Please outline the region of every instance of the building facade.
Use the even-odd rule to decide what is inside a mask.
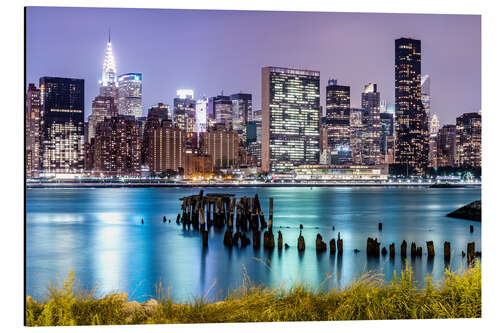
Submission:
[[[88,118],[88,126],[87,143],[95,136],[95,130],[97,123],[103,121],[105,118],[114,117],[118,114],[118,110],[113,97],[109,96],[97,96],[92,102],[92,114]]]
[[[319,122],[320,100],[320,73],[316,71],[274,67],[263,67],[262,72],[262,170],[268,172],[288,172],[298,165],[307,164],[317,164],[319,160]]]
[[[40,132],[41,148],[41,166],[44,173],[79,173],[83,171],[85,154],[84,143],[84,80],[79,79],[52,77],[42,77],[40,80],[40,94],[41,116]]]
[[[123,74],[118,77],[118,113],[122,115],[127,115],[137,117],[142,117],[142,73],[126,73],[128,74]]]
[[[396,131],[395,162],[412,171],[417,175],[423,175],[428,164],[428,123],[425,109],[422,102],[421,85],[421,41],[408,38],[400,38],[395,41],[395,100],[396,122]]]
[[[455,167],[456,151],[456,125],[444,125],[438,132],[436,136],[436,167]]]
[[[115,99],[115,103],[117,103],[118,97],[118,88],[117,73],[116,66],[111,44],[110,35],[109,36],[105,55],[100,83],[99,95],[102,96],[111,97]]]
[[[456,118],[456,136],[457,140],[456,147],[456,162],[457,166],[469,168],[477,168],[481,167],[481,154],[482,150],[481,145],[481,114],[477,113],[466,113]]]
[[[209,98],[208,105],[208,127],[213,127],[217,124],[223,124],[229,129],[231,129],[233,125],[233,115],[232,108],[233,110],[232,102],[230,96],[224,96],[222,91],[220,95]]]
[[[148,114],[144,126],[142,130],[142,137],[141,162],[144,165],[151,165],[152,151],[150,148],[150,139],[153,130],[161,127],[164,122],[168,122],[172,126],[172,121],[170,118],[170,110],[169,106],[160,102],[148,109]]]
[[[28,87],[26,103],[26,114],[25,118],[26,122],[25,126],[26,144],[26,177],[28,178],[37,177],[41,171],[41,161],[40,157],[41,147],[40,133],[41,117],[40,90],[31,82]]]
[[[193,90],[185,89],[181,89],[177,91],[176,99],[174,98],[173,106],[174,122],[175,126],[187,132],[196,132],[196,102],[194,99],[194,94]]]
[[[252,120],[252,95],[247,93],[238,93],[236,94],[232,94],[230,97],[232,104],[232,120],[233,130],[242,136],[242,139],[245,139],[246,131],[246,126],[247,122]]]
[[[350,113],[350,143],[352,154],[352,163],[355,165],[362,165],[363,161],[363,138],[365,129],[363,118],[364,110],[359,108],[351,108]]]
[[[119,115],[111,118],[106,118],[96,125],[95,135],[90,142],[90,151],[88,161],[88,166],[92,171],[100,173],[104,176],[139,176],[141,171],[141,139],[138,126],[134,116],[129,116]]]
[[[363,110],[363,121],[364,125],[363,142],[362,165],[377,165],[381,163],[381,153],[380,149],[381,145],[380,105],[380,94],[377,90],[377,84],[370,83],[365,86],[361,96],[361,102]]]
[[[158,173],[168,171],[166,170],[180,171],[185,169],[186,165],[186,132],[178,127],[172,126],[170,122],[163,122],[162,126],[151,130],[151,134],[149,138],[149,144],[151,151],[151,156],[149,165],[150,171]]]
[[[201,145],[203,154],[211,157],[212,161],[212,169],[215,170],[236,167],[238,163],[239,143],[239,135],[234,131],[229,129],[223,124],[217,124],[215,127],[208,129],[209,130],[201,135],[202,141]]]
[[[327,145],[332,155],[331,158],[331,163],[339,165],[352,162],[352,153],[350,145],[350,87],[336,84],[338,80],[330,79],[326,88],[326,110],[325,121],[327,141]]]
[[[206,132],[207,130],[207,120],[208,104],[208,100],[205,96],[201,99],[196,101],[196,122],[195,131],[198,133]]]

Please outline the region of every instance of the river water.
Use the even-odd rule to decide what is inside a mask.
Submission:
[[[175,219],[181,204],[179,197],[199,193],[199,188],[180,188],[73,188],[67,189],[45,188],[27,189],[26,216],[26,285],[28,294],[39,300],[46,294],[49,283],[61,284],[71,269],[75,271],[79,288],[95,288],[98,297],[110,292],[127,292],[132,300],[143,301],[155,295],[155,288],[160,282],[176,301],[188,301],[202,295],[213,301],[225,296],[227,291],[241,285],[245,277],[254,283],[269,286],[289,286],[299,281],[318,288],[344,287],[367,271],[377,271],[388,281],[404,266],[398,251],[403,238],[409,244],[414,242],[423,247],[423,258],[408,259],[418,283],[422,286],[427,275],[440,280],[447,267],[454,271],[462,271],[466,266],[466,260],[461,255],[468,242],[475,242],[478,250],[481,246],[481,223],[444,217],[447,213],[469,202],[481,199],[480,188],[368,187],[336,187],[206,188],[205,193],[234,193],[237,197],[258,195],[267,220],[269,197],[274,197],[273,229],[277,240],[277,231],[281,230],[285,242],[291,247],[280,251],[254,250],[251,245],[243,249],[228,249],[223,244],[223,230],[210,229],[208,248],[203,250],[199,233],[176,224]],[[388,249],[389,243],[396,242],[396,259],[391,261],[388,256],[375,259],[366,257],[366,237],[376,237]],[[315,238],[319,232],[327,243],[339,232],[343,240],[344,254],[340,258],[327,252],[318,255],[315,250]],[[443,241],[451,241],[452,257],[450,266],[445,265],[443,257]],[[296,247],[300,224],[304,225],[303,234],[306,244],[305,253],[299,254]],[[435,241],[436,257],[428,261],[425,241]],[[378,230],[378,221],[383,221],[383,231]],[[163,216],[173,222],[162,223]],[[474,232],[470,234],[469,225],[474,225]]]

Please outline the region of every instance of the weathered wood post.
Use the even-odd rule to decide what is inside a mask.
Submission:
[[[444,257],[445,261],[449,261],[451,257],[451,246],[450,242],[445,241],[444,244]]]
[[[390,258],[394,259],[395,255],[395,244],[393,243],[391,243],[389,247],[389,250]]]
[[[378,230],[382,230],[382,222],[379,222],[378,225]]]
[[[208,245],[208,231],[204,229],[201,230],[202,236],[202,245],[205,247],[209,246]]]
[[[228,246],[232,246],[233,245],[232,240],[233,242],[233,236],[231,231],[229,228],[225,230],[224,237],[224,241],[223,239],[224,245]]]
[[[422,247],[417,247],[416,252],[417,257],[422,257],[422,252],[423,254]]]
[[[334,238],[332,238],[329,243],[330,247],[330,254],[335,254],[336,252],[336,242]]]
[[[340,237],[340,232],[338,232],[337,247],[338,252],[338,256],[342,256],[343,254],[343,241]]]
[[[252,232],[253,247],[256,248],[254,249],[260,248],[260,238],[261,240],[260,231],[258,229],[254,229]]]
[[[468,263],[472,263],[474,261],[475,255],[475,243],[473,242],[467,244],[467,259]]]
[[[427,247],[428,255],[429,258],[433,258],[435,255],[434,246],[433,241],[427,241],[426,243]]]
[[[232,229],[233,226],[234,216],[234,212],[236,203],[236,199],[234,196],[231,201],[230,210],[230,215],[229,219],[228,224]]]
[[[179,213],[178,212],[176,220],[176,224],[180,224],[180,222],[181,214]]]
[[[383,247],[381,251],[381,253],[384,257],[385,256],[387,255],[387,251],[386,247]]]
[[[368,236],[367,243],[367,248],[366,246],[367,255],[370,256],[376,257],[380,255],[380,244],[377,239],[373,239],[369,237]]]
[[[166,216],[164,216],[163,219],[163,223],[167,222],[166,221]]]
[[[474,228],[473,225],[470,225],[470,232],[473,233],[474,232]]]
[[[414,258],[416,257],[417,253],[416,243],[414,242],[411,243],[411,248],[410,253],[411,251],[411,257]]]
[[[302,237],[302,233],[301,231],[298,238],[298,242],[297,244],[298,250],[299,252],[303,252],[305,249],[305,241],[303,235]]]
[[[268,230],[264,232],[264,248],[267,249],[271,250],[274,249],[275,245],[274,237],[273,233],[271,229],[268,229]]]
[[[402,244],[401,245],[401,256],[402,258],[406,258],[407,254],[407,244],[406,240],[403,240]]]
[[[268,226],[269,230],[273,229],[272,228],[273,222],[273,199],[271,196],[269,199],[269,211]]]
[[[323,241],[322,237],[318,232],[316,239],[316,251],[318,252],[322,252],[326,251],[327,247],[326,243]]]
[[[281,250],[283,246],[283,237],[281,231],[278,231],[278,249],[280,249]]]

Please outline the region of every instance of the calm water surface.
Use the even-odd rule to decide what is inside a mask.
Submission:
[[[129,292],[129,298],[141,301],[155,295],[155,285],[160,282],[169,288],[174,300],[183,301],[204,295],[213,300],[223,297],[229,289],[240,286],[245,274],[255,283],[269,286],[290,285],[300,280],[318,288],[342,287],[369,270],[381,272],[386,280],[391,280],[394,272],[403,268],[398,249],[404,238],[409,244],[414,241],[425,250],[422,259],[409,260],[419,283],[423,283],[427,274],[439,280],[444,274],[443,241],[450,241],[452,249],[451,270],[462,271],[467,263],[460,255],[468,242],[474,241],[479,249],[481,245],[481,223],[445,217],[446,213],[472,201],[481,199],[481,189],[386,188],[382,187],[335,187],[257,188],[206,188],[205,193],[234,193],[237,197],[258,194],[267,219],[269,197],[274,197],[274,232],[281,230],[290,249],[279,251],[254,250],[251,245],[244,249],[229,249],[223,246],[223,230],[210,229],[208,249],[202,249],[200,234],[175,224],[175,218],[180,209],[180,197],[200,192],[195,188],[143,188],[27,189],[27,237],[26,242],[27,292],[38,300],[46,294],[49,282],[60,284],[72,268],[82,288],[97,287],[98,296],[114,291]],[[344,243],[344,254],[342,258],[325,253],[318,255],[315,250],[315,235],[320,232],[327,243],[341,232]],[[367,259],[365,252],[367,237],[377,237],[384,247],[396,242],[396,258]],[[303,224],[306,249],[302,255],[296,249],[299,224]],[[425,243],[433,239],[437,256],[431,261],[427,260]],[[383,221],[383,231],[378,231],[378,221]],[[164,215],[173,222],[161,223]],[[469,232],[470,224],[474,225],[474,233]],[[361,249],[359,254],[354,253],[354,248]]]

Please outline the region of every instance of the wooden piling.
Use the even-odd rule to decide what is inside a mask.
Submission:
[[[390,258],[394,258],[395,256],[395,244],[393,243],[391,243],[389,247],[389,250]]]
[[[329,243],[330,247],[330,254],[335,254],[336,252],[336,242],[334,238],[332,238]]]
[[[338,232],[337,247],[338,256],[342,256],[343,252],[343,241],[340,237],[340,232]]]
[[[316,239],[316,251],[318,252],[322,252],[326,251],[327,247],[326,243],[323,241],[322,237],[318,232]]]
[[[473,225],[470,225],[470,233],[473,233],[474,232],[474,228]]]
[[[281,231],[278,231],[278,249],[280,249],[281,250],[283,246],[283,237]]]
[[[429,258],[433,258],[435,255],[434,246],[433,241],[427,241],[426,243],[427,247],[428,255]]]
[[[401,245],[401,256],[402,258],[406,258],[407,256],[407,244],[406,240],[403,240],[402,244]]]
[[[253,235],[252,233],[253,246],[255,249],[260,248],[260,231],[257,229],[255,229],[252,231]]]
[[[382,224],[380,221],[378,224],[378,230],[382,230]]]
[[[475,255],[475,243],[473,242],[467,244],[467,259],[468,263],[472,263],[474,261]]]
[[[269,230],[273,229],[272,228],[273,222],[273,199],[271,196],[269,199],[269,216],[267,225],[268,225]]]
[[[373,239],[370,237],[368,237],[367,241],[367,245],[366,249],[368,257],[369,256],[378,257],[380,254],[380,244],[377,239]]]
[[[302,232],[300,232],[298,239],[297,247],[299,252],[303,252],[305,249],[305,241],[303,235],[302,237]]]
[[[410,250],[412,259],[413,258],[415,258],[417,254],[417,249],[416,244],[417,243],[413,242],[411,244]]]
[[[445,261],[449,261],[451,257],[451,246],[450,242],[445,241],[444,244],[444,257]]]

